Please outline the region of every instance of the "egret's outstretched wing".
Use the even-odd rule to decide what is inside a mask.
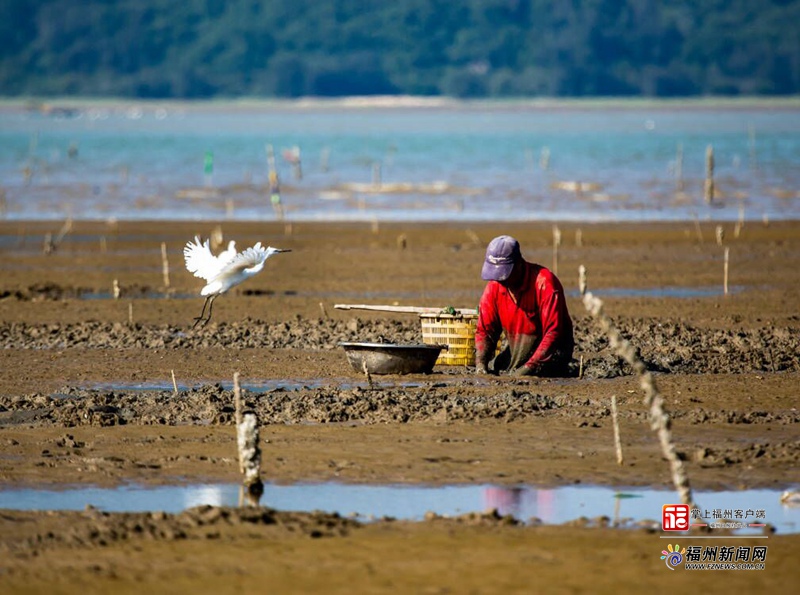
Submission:
[[[267,250],[261,246],[260,242],[254,246],[249,248],[238,254],[221,268],[216,276],[223,277],[243,272],[250,272],[247,270],[257,267],[256,271],[260,269],[267,257]]]
[[[231,261],[235,257],[237,253],[235,245],[237,243],[233,240],[228,242],[228,247],[219,254],[217,258],[221,266]]]
[[[188,242],[184,248],[184,254],[186,269],[197,277],[210,280],[217,276],[224,263],[220,263],[218,258],[211,253],[208,240],[201,244],[199,237],[196,236],[194,242]]]

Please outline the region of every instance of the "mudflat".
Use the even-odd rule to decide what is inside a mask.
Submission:
[[[608,339],[584,307],[578,289],[578,267],[586,266],[588,286],[652,373],[671,419],[674,443],[694,489],[791,488],[800,478],[800,222],[735,223],[559,224],[561,244],[554,252],[552,223],[478,224],[178,222],[73,222],[2,221],[0,225],[3,276],[0,284],[0,488],[137,484],[152,485],[239,480],[233,412],[232,376],[238,372],[246,406],[257,413],[261,426],[263,480],[387,484],[597,485],[671,488],[671,472],[650,424],[639,379],[609,346]],[[615,527],[610,519],[580,519],[557,527],[490,512],[412,522],[387,519],[364,523],[330,514],[272,510],[263,500],[258,508],[197,507],[177,514],[0,510],[0,586],[4,593],[53,592],[431,592],[614,592],[689,588],[711,592],[777,592],[799,582],[800,535],[765,530],[766,539],[736,539],[736,546],[769,545],[764,571],[669,571],[658,557],[666,542],[655,525]],[[366,377],[350,367],[338,342],[351,341],[421,342],[421,323],[415,314],[336,309],[336,303],[475,308],[482,290],[480,267],[487,242],[503,232],[519,238],[526,258],[556,270],[566,290],[576,330],[575,375],[558,379],[476,376],[470,366],[436,366],[430,375]],[[191,328],[203,305],[202,282],[183,268],[182,248],[190,238],[211,236],[242,249],[257,242],[293,250],[268,260],[265,271],[216,300],[210,324]],[[617,398],[624,462],[617,464],[612,432],[611,395]],[[726,248],[728,252],[727,295],[723,290]]]

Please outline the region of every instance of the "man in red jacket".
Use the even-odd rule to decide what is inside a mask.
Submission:
[[[574,347],[573,328],[562,285],[556,276],[547,268],[523,260],[518,241],[510,236],[504,235],[493,239],[488,246],[482,270],[482,278],[488,281],[480,301],[476,337],[476,369],[477,373],[504,372],[519,376],[566,376]],[[496,344],[502,332],[505,332],[507,347],[495,357]]]

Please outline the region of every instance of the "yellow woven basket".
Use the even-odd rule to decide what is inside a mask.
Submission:
[[[457,315],[438,313],[424,313],[420,315],[422,330],[423,343],[430,344],[443,344],[448,346],[447,350],[442,350],[436,361],[437,365],[454,365],[473,366],[475,362],[475,333],[478,316],[471,314]]]

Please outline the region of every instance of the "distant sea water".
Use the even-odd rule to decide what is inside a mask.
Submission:
[[[775,109],[743,105],[620,104],[430,103],[368,103],[185,104],[171,103],[88,103],[66,108],[56,103],[35,109],[11,105],[0,106],[0,216],[7,219],[272,220],[495,221],[506,220],[599,221],[800,219],[800,103]],[[280,184],[280,210],[273,207],[268,186],[270,146]],[[713,147],[715,195],[710,205],[704,198],[708,146]]]

